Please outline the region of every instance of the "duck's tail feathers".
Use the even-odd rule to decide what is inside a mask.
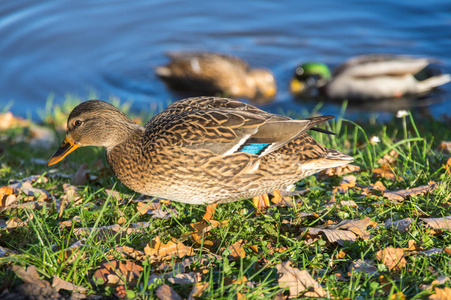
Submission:
[[[445,84],[451,81],[451,75],[449,74],[441,74],[443,75],[434,76],[427,79],[419,82],[417,86],[418,92],[420,93],[424,93],[429,91],[437,87]]]
[[[332,149],[327,149],[327,153],[325,157],[319,159],[315,159],[302,164],[303,169],[314,169],[318,170],[323,169],[336,167],[347,164],[353,161],[353,157],[336,150]]]

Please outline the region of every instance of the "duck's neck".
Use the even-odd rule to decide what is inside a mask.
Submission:
[[[124,123],[118,124],[118,128],[110,128],[110,132],[106,133],[111,137],[105,148],[108,154],[110,152],[115,148],[116,148],[125,143],[131,142],[140,139],[144,135],[145,129],[144,127],[140,125],[133,122],[128,123]]]

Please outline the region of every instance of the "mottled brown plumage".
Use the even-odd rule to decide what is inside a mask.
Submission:
[[[233,97],[242,97],[252,99],[258,98],[269,99],[275,96],[276,90],[276,83],[274,77],[270,71],[265,69],[251,69],[247,63],[236,57],[224,54],[204,52],[178,52],[167,54],[172,60],[165,66],[158,66],[154,72],[172,88],[177,90],[197,92],[203,95],[214,95],[218,94]]]
[[[66,140],[48,163],[56,163],[73,150],[72,146],[102,146],[106,148],[108,162],[119,180],[134,191],[144,194],[192,204],[210,204],[232,202],[261,195],[282,188],[323,169],[349,163],[352,158],[335,150],[325,148],[305,132],[332,117],[327,116],[298,120],[265,112],[255,107],[232,99],[208,97],[187,98],[174,103],[161,113],[155,116],[143,127],[133,122],[117,108],[105,102],[93,100],[82,103],[73,110],[68,119]]]

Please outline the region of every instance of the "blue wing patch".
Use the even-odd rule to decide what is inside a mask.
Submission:
[[[251,143],[253,144],[248,144],[242,147],[239,151],[240,152],[244,152],[255,155],[258,155],[263,152],[270,143]]]

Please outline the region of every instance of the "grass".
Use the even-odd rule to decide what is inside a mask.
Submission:
[[[1,134],[2,145],[0,155],[0,186],[6,186],[13,180],[37,174],[49,178],[49,182],[33,183],[34,187],[48,190],[55,198],[54,203],[39,209],[2,209],[0,219],[9,220],[16,218],[29,221],[27,226],[10,229],[3,228],[0,234],[0,245],[17,253],[0,257],[0,282],[6,282],[10,290],[22,283],[11,269],[11,265],[35,266],[42,279],[50,281],[54,275],[88,289],[90,294],[113,296],[114,289],[96,283],[93,275],[103,262],[116,259],[124,261],[124,256],[110,251],[121,245],[141,250],[157,236],[166,243],[174,238],[196,249],[195,260],[184,272],[203,272],[202,281],[210,284],[202,295],[203,299],[235,299],[242,296],[248,299],[274,298],[279,292],[289,293],[279,285],[276,264],[290,260],[293,267],[308,271],[325,290],[330,298],[371,299],[394,298],[426,299],[434,290],[421,290],[420,284],[429,284],[440,276],[451,276],[451,256],[444,252],[430,256],[417,254],[407,256],[407,266],[398,271],[391,270],[376,258],[376,252],[387,247],[406,248],[411,239],[425,249],[451,247],[451,234],[446,230],[440,234],[425,226],[420,217],[440,217],[450,215],[450,176],[444,168],[449,155],[438,150],[439,143],[451,139],[449,122],[430,120],[418,122],[411,115],[402,119],[394,118],[390,123],[369,126],[339,119],[328,122],[326,129],[336,132],[336,137],[314,132],[310,133],[322,144],[346,152],[355,158],[355,164],[361,167],[361,172],[355,174],[358,185],[367,186],[379,180],[390,190],[404,189],[425,185],[430,181],[441,182],[440,187],[431,193],[413,197],[400,204],[393,204],[380,195],[364,196],[359,189],[349,189],[346,193],[336,195],[338,203],[349,200],[355,201],[358,207],[336,205],[331,208],[324,208],[332,196],[332,190],[342,181],[340,176],[321,179],[314,175],[297,183],[296,189],[309,189],[293,207],[271,207],[265,214],[256,215],[250,200],[220,205],[215,215],[217,221],[228,221],[228,225],[212,228],[207,239],[214,243],[210,249],[196,244],[189,237],[193,230],[190,224],[201,221],[206,207],[173,202],[169,205],[180,213],[167,219],[150,219],[149,215],[138,215],[136,199],[140,196],[123,186],[108,169],[101,169],[96,162],[104,157],[103,150],[94,148],[83,148],[74,152],[53,170],[34,159],[47,159],[59,145],[55,144],[48,149],[29,146],[28,139],[21,141],[18,136],[29,136],[29,128],[5,129]],[[325,236],[310,244],[303,238],[303,228],[314,227],[327,222],[336,223],[346,219],[363,219],[367,216],[378,225],[367,230],[371,233],[369,240],[359,239],[354,243],[337,244],[328,242]],[[150,283],[149,276],[156,273],[159,263],[129,259],[144,267],[135,285],[125,285],[129,298],[156,299],[156,288],[169,281],[162,278]],[[86,227],[94,228],[116,224],[125,217],[125,226],[132,223],[151,221],[145,230],[125,235],[111,234],[104,236],[92,232],[84,235],[83,246],[68,256],[66,249],[81,238],[75,228]],[[54,204],[62,201],[64,183],[71,183],[72,179],[63,175],[72,175],[85,161],[91,177],[99,178],[79,188],[80,201],[69,205],[62,214]],[[400,155],[394,171],[398,179],[375,178],[372,171],[380,166],[377,160],[393,149]],[[58,130],[75,102],[43,111],[44,126]],[[350,264],[359,259],[369,260],[377,269],[378,275],[349,271]],[[399,220],[410,217],[413,222],[406,233],[384,227],[385,220]],[[241,240],[246,256],[231,261],[229,246]],[[169,284],[182,298],[187,298],[194,284]],[[68,227],[60,228],[60,222],[71,220],[76,217],[81,221]],[[106,189],[113,189],[120,193],[120,199],[110,196]],[[205,264],[201,260],[207,252],[215,254]],[[302,217],[301,212],[320,215],[312,219]],[[370,143],[373,136],[379,137],[380,143]],[[244,275],[251,284],[239,281]],[[18,200],[25,203],[25,197]]]

